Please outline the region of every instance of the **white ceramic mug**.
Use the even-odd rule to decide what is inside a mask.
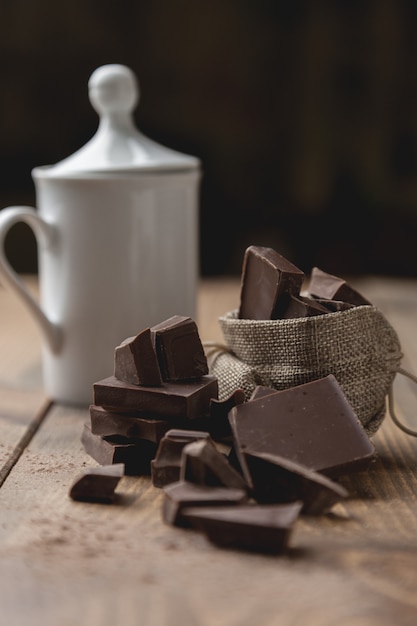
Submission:
[[[32,173],[36,189],[37,209],[26,207],[10,207],[0,211],[0,278],[19,295],[39,323],[43,333],[43,374],[46,393],[54,400],[61,403],[86,405],[92,402],[93,383],[113,373],[115,347],[124,339],[173,315],[179,314],[194,317],[198,274],[198,184],[200,175],[198,168],[148,170],[66,173],[61,175],[55,166],[36,167]],[[12,225],[20,221],[27,222],[37,238],[40,297],[37,302],[10,264],[4,253],[5,238]]]

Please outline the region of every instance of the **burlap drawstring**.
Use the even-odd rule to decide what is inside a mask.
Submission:
[[[281,320],[257,320],[239,319],[236,311],[229,312],[218,319],[224,336],[224,343],[208,342],[204,344],[210,372],[218,377],[219,385],[219,398],[224,399],[237,388],[243,388],[247,400],[258,384],[280,390],[333,374],[338,381],[368,434],[372,435],[376,433],[386,414],[386,398],[392,398],[392,385],[395,375],[399,372],[417,381],[417,379],[401,368],[402,352],[397,333],[378,309],[371,305],[362,305],[343,311],[316,316]],[[390,404],[390,414],[396,424],[410,434],[417,434],[399,423]]]
[[[388,392],[388,411],[391,418],[395,425],[400,429],[407,434],[412,436],[417,437],[417,431],[412,429],[405,425],[400,421],[396,415],[394,408],[393,383],[392,383]],[[417,384],[417,376],[409,372],[400,366],[396,372],[407,377]]]

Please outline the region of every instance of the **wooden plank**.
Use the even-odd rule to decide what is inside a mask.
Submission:
[[[41,369],[41,339],[38,328],[16,295],[0,285],[0,455],[0,486],[19,457],[41,422],[49,404],[42,390]],[[33,276],[23,277],[36,297],[37,289],[37,279]]]
[[[87,412],[55,406],[0,491],[0,510],[5,511],[0,528],[0,598],[5,624],[20,624],[29,619],[34,626],[60,623],[100,625],[114,622],[133,625],[140,614],[143,624],[245,624],[274,624],[278,613],[282,624],[306,623],[319,625],[340,622],[376,624],[409,624],[417,615],[414,586],[408,578],[414,567],[417,549],[412,547],[416,531],[416,476],[410,476],[402,483],[391,475],[399,460],[390,460],[390,438],[398,433],[378,435],[383,455],[369,474],[358,475],[352,483],[359,494],[344,506],[341,516],[305,519],[297,525],[289,555],[273,557],[216,549],[197,532],[168,527],[161,519],[162,493],[150,484],[149,478],[124,477],[118,488],[120,498],[116,506],[72,502],[68,496],[69,486],[81,468],[94,462],[83,452],[79,438]],[[417,446],[406,439],[400,449],[410,465]],[[399,601],[402,613],[397,615]]]
[[[41,336],[39,328],[29,313],[15,293],[0,284],[0,387],[16,389],[40,389],[42,384],[41,363]],[[22,277],[36,297],[38,292],[37,285],[37,280],[35,276],[31,275]]]
[[[0,389],[0,487],[34,435],[42,422],[50,406],[50,402],[45,398],[42,392],[29,392]]]
[[[79,439],[88,411],[54,405],[0,490],[0,604],[4,623],[13,626],[29,623],[33,626],[79,625],[98,626],[114,625],[173,626],[188,624],[199,626],[256,624],[260,626],[308,624],[312,626],[348,625],[414,626],[417,621],[416,579],[417,483],[417,440],[406,436],[387,417],[374,439],[379,455],[371,469],[344,480],[352,497],[332,515],[298,520],[287,555],[265,556],[215,548],[198,532],[169,527],[161,520],[162,492],[152,486],[149,477],[124,477],[118,487],[119,500],[114,506],[74,502],[67,496],[71,482],[82,468],[95,463],[84,452]],[[234,294],[226,286],[227,300],[221,300],[214,281],[201,299],[203,314],[209,317],[233,305]],[[400,323],[405,347],[414,342],[416,332],[410,320],[415,318],[415,307],[388,311],[393,323]],[[396,396],[399,410],[405,412],[416,405],[412,389]],[[213,338],[217,324],[203,322],[203,337]],[[385,284],[372,282],[382,294]]]

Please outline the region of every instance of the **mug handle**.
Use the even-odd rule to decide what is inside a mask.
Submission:
[[[0,210],[0,275],[9,288],[14,291],[22,300],[39,325],[53,353],[57,353],[61,347],[62,341],[61,327],[50,321],[23,281],[11,266],[5,254],[5,242],[7,234],[13,225],[19,222],[25,222],[32,230],[39,246],[46,248],[52,244],[56,234],[54,226],[42,219],[34,208],[22,206],[14,206]]]

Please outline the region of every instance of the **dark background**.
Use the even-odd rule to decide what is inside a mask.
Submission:
[[[308,273],[313,264],[336,274],[377,274],[417,276],[417,3],[413,0],[287,0],[158,0],[138,1],[0,0],[1,93],[0,108],[0,205],[35,203],[31,171],[34,166],[54,163],[75,151],[95,133],[98,119],[88,100],[87,83],[92,70],[105,63],[123,63],[135,70],[142,94],[135,116],[139,129],[163,144],[200,157],[203,165],[200,206],[201,240],[201,273],[207,275],[240,273],[244,249],[251,244],[272,246]],[[17,271],[36,271],[36,250],[33,237],[25,226],[16,226],[8,238],[8,253]]]

